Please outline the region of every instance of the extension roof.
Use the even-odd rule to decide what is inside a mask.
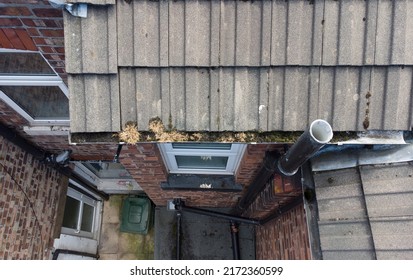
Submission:
[[[89,0],[87,19],[75,17],[66,12],[64,16],[66,59],[70,97],[71,133],[114,132],[120,131],[128,121],[136,122],[139,130],[146,131],[151,118],[158,117],[166,124],[182,131],[302,131],[316,118],[326,119],[336,131],[393,130],[410,130],[412,126],[413,31],[413,1],[269,1],[225,1],[215,0],[181,1],[129,1]]]

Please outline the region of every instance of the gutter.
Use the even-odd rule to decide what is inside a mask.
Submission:
[[[58,172],[66,177],[70,177],[73,171],[68,167],[60,165],[56,162],[49,160],[53,158],[55,159],[59,157],[60,155],[55,156],[40,149],[36,147],[10,128],[0,123],[0,135],[6,139],[26,152],[30,154],[36,159],[43,163],[52,167]]]

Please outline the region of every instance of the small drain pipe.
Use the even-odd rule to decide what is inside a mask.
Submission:
[[[329,123],[321,119],[317,119],[311,123],[310,127],[300,136],[296,143],[291,146],[289,150],[279,160],[277,164],[278,171],[283,175],[287,176],[291,176],[295,174],[301,166],[317,152],[326,144],[332,139],[333,135],[333,131]]]
[[[177,221],[177,226],[176,247],[176,259],[179,260],[181,259],[181,224],[182,214],[179,210],[176,215]]]
[[[235,260],[239,260],[241,259],[240,255],[239,238],[239,227],[237,223],[233,221],[231,221],[230,224],[231,237],[233,253],[233,259]]]

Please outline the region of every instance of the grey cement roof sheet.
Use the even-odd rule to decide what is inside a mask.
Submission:
[[[239,131],[252,130],[273,131],[277,130],[292,131],[304,130],[314,118],[322,118],[329,121],[335,131],[363,130],[364,121],[368,120],[370,129],[407,130],[411,125],[410,117],[413,68],[407,66],[403,69],[396,67],[363,68],[353,67],[269,67],[253,68],[249,67],[201,68],[186,67],[168,68],[119,68],[122,121],[122,125],[131,120],[137,122],[139,130],[147,130],[150,118],[160,117],[165,124],[171,121],[173,126],[180,130],[193,131]],[[370,85],[372,79],[382,79],[386,82],[373,90]]]
[[[116,0],[66,0],[67,3],[83,3],[97,5],[111,5],[116,4]]]
[[[354,168],[322,172],[314,174],[319,215],[318,223],[321,247],[324,259],[337,259],[348,258],[357,259],[367,257],[382,259],[413,259],[413,206],[413,166],[407,162],[402,164],[362,166],[358,169]],[[358,203],[348,203],[350,198]],[[361,213],[358,217],[355,213]]]
[[[413,65],[413,55],[411,51],[413,40],[413,19],[407,15],[413,13],[413,1],[314,1],[313,5],[306,1],[208,1],[204,0],[192,1],[148,1],[133,1],[129,4],[124,1],[118,1],[117,8],[111,5],[103,7],[90,5],[88,9],[88,19],[83,20],[89,25],[89,29],[82,33],[81,41],[85,42],[98,35],[114,43],[118,42],[119,66],[157,67],[168,66],[239,66],[330,65]],[[103,21],[115,24],[118,29],[101,29]],[[72,32],[72,25],[68,23],[68,32]],[[106,8],[109,12],[105,13],[101,10]],[[85,65],[89,59],[85,55]]]
[[[66,71],[70,74],[116,74],[118,65],[117,60],[118,55],[117,50],[116,37],[116,6],[111,5],[109,6],[89,6],[87,18],[74,17],[68,13],[64,13],[65,39]]]
[[[70,87],[70,101],[73,106],[70,106],[71,128],[71,132],[81,132],[85,131],[94,132],[108,132],[120,130],[120,114],[119,87],[118,80],[116,75],[70,75],[68,80]]]
[[[335,131],[361,131],[366,128],[377,130],[410,130],[412,126],[413,32],[412,18],[408,16],[413,10],[413,1],[313,1],[250,1],[147,1],[117,1],[115,5],[89,5],[87,19],[79,19],[65,13],[66,66],[68,74],[118,75],[120,82],[120,126],[130,120],[138,122],[139,129],[146,130],[150,117],[160,117],[167,124],[171,118],[176,129],[192,131],[201,130],[219,131],[230,130],[238,131],[253,130],[268,131],[279,130],[290,131],[303,130],[313,119],[320,118],[330,121]],[[110,127],[96,122],[96,127],[88,126],[84,132],[109,131]],[[81,113],[74,103],[70,101],[73,114]],[[81,127],[76,120],[71,123],[76,127]],[[100,108],[108,112],[112,108]]]

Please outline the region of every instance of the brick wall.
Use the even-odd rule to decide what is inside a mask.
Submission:
[[[186,191],[162,190],[159,183],[167,181],[167,173],[165,169],[162,157],[156,144],[148,143],[124,147],[121,154],[120,161],[157,206],[166,205],[167,200],[179,197],[184,199],[188,205],[203,207],[218,207],[229,208],[234,207],[246,189],[251,183],[255,177],[261,165],[266,151],[270,150],[279,149],[279,145],[264,144],[248,145],[236,176],[236,181],[244,187],[244,191],[239,193],[210,191]]]
[[[293,201],[298,197],[302,197],[301,177],[300,174],[296,174],[296,176],[288,177],[284,177],[278,174],[274,174],[273,178],[270,179],[261,193],[257,196],[255,200],[248,208],[245,212],[244,215],[251,218],[258,219],[263,219],[275,212],[280,208],[286,206]]]
[[[162,158],[156,144],[147,143],[149,144],[141,144],[130,146],[123,148],[120,159],[121,162],[133,177],[156,205],[162,206],[166,205],[167,200],[177,197],[183,198],[188,205],[194,205],[202,207],[230,207],[237,202],[239,195],[237,194],[212,191],[184,191],[162,190],[159,183],[167,181],[167,173],[164,166]]]
[[[5,48],[25,50],[36,50],[41,52],[65,82],[67,78],[65,70],[65,60],[63,30],[63,17],[62,10],[53,8],[47,1],[33,0],[0,0],[0,47]]]
[[[51,168],[46,166],[8,141],[0,137],[0,259],[49,259],[50,255],[50,249],[53,244],[53,239],[57,234],[60,227],[56,222],[57,215],[58,211],[62,211],[58,207],[65,196],[67,188],[67,178],[59,174]]]
[[[300,205],[279,217],[271,221],[264,226],[257,227],[256,234],[256,258],[262,260],[266,259],[283,260],[302,260],[311,259],[311,254],[304,207]]]

